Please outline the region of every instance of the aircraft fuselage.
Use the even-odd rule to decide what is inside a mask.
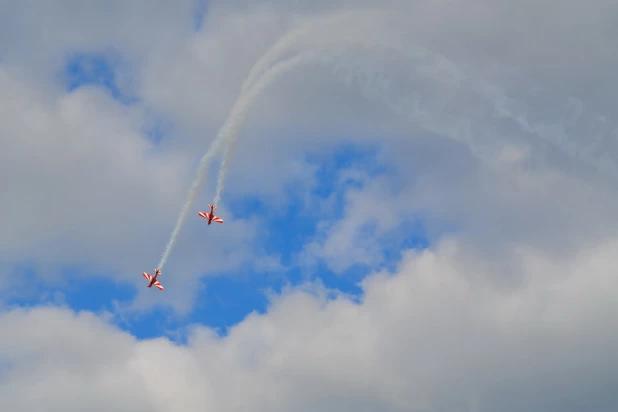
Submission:
[[[155,271],[155,275],[152,278],[149,285],[148,286],[149,288],[153,286],[153,285],[156,281],[159,274],[159,272],[157,271]]]

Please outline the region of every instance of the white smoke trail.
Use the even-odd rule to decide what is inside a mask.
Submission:
[[[230,140],[226,141],[222,162],[220,167],[217,185],[216,193],[213,202],[214,206],[215,205],[219,204],[224,187],[225,181],[229,168],[230,160],[234,157],[236,136],[230,136]]]
[[[320,45],[319,50],[310,54],[306,54],[306,56],[311,56],[316,62],[320,61],[323,63],[328,62],[333,64],[336,60],[336,56],[339,56],[353,45],[358,46],[366,50],[376,49],[383,50],[391,48],[397,51],[401,52],[401,48],[394,45],[384,44],[374,38],[373,40],[351,38],[343,40],[333,40],[324,44]],[[230,133],[225,139],[223,159],[220,168],[216,192],[213,204],[217,205],[220,201],[230,163],[235,151],[237,138],[241,128],[237,128],[234,133]],[[307,62],[310,58],[301,58],[296,61],[296,57],[285,61],[290,63],[290,68],[295,67],[303,62]],[[269,67],[266,63],[261,64],[259,63],[255,65],[257,74],[263,67]],[[268,59],[276,57],[276,54],[268,55]],[[240,126],[244,125],[246,119],[245,115]],[[416,53],[411,56],[418,57]],[[332,54],[329,57],[328,53]],[[250,75],[250,78],[254,76]]]
[[[214,156],[221,150],[221,146],[229,139],[229,136],[237,136],[244,125],[250,109],[253,104],[262,91],[271,84],[279,77],[288,71],[301,64],[317,59],[320,54],[316,52],[306,52],[288,60],[278,64],[264,74],[258,83],[248,92],[242,95],[237,101],[224,125],[220,130],[207,153],[202,158],[199,165],[197,176],[193,183],[189,192],[189,196],[182,209],[173,232],[157,267],[162,270],[178,238],[180,231],[189,212],[195,201],[199,189],[203,183],[206,176],[207,169]]]
[[[360,64],[355,65],[352,59],[339,61],[338,73],[343,72],[342,80],[349,85],[352,81],[366,98],[381,100],[389,109],[429,131],[466,144],[477,158],[486,162],[492,162],[495,154],[491,147],[496,147],[495,137],[485,123],[487,119],[477,117],[466,111],[466,102],[456,102],[456,93],[447,93],[445,97],[438,89],[428,98],[429,93],[422,94],[411,86],[408,91],[398,82],[399,90],[394,90],[388,86],[394,83],[379,69],[372,71]],[[532,134],[545,141],[550,142],[572,158],[581,160],[603,172],[610,172],[618,177],[616,164],[606,158],[594,159],[589,148],[577,148],[576,140],[568,136],[562,124],[530,124],[525,113],[511,109],[507,110],[504,101],[513,101],[507,97],[494,86],[461,72],[457,65],[442,56],[422,49],[416,50],[412,47],[406,49],[396,44],[383,45],[379,44],[370,44],[384,50],[389,49],[405,59],[407,69],[414,67],[416,75],[423,74],[425,79],[422,85],[433,84],[435,88],[443,85],[459,92],[463,90],[474,94],[499,117],[505,117],[517,122],[524,134]],[[229,135],[225,143],[224,156],[220,171],[215,200],[215,204],[219,203],[238,134],[234,133]],[[329,45],[348,47],[355,42],[350,40],[330,43]],[[408,73],[408,79],[413,87],[416,83]],[[577,116],[581,116],[581,103],[577,107]],[[321,60],[331,62],[323,53]],[[573,118],[568,121],[572,126],[577,118]],[[601,138],[597,138],[595,142],[598,147]],[[395,92],[403,96],[393,98]],[[367,46],[364,40],[358,45]]]
[[[233,155],[236,141],[246,121],[250,109],[263,90],[267,87],[275,80],[287,72],[301,65],[309,63],[328,62],[332,62],[340,55],[345,52],[345,46],[337,50],[330,51],[330,56],[325,50],[317,51],[305,52],[277,64],[263,75],[250,91],[240,98],[234,108],[228,120],[229,126],[227,134],[221,136],[225,144],[223,160],[220,169],[216,194],[213,203],[215,205],[219,203],[224,185],[226,175],[229,168],[229,163]]]
[[[317,30],[325,31],[328,24],[335,24],[337,29],[341,30],[341,24],[345,21],[351,19],[358,24],[362,16],[371,17],[370,23],[375,25],[380,17],[392,17],[392,12],[381,10],[377,15],[375,11],[360,13],[337,15],[327,20],[313,21],[306,24],[284,36],[255,64],[243,86],[242,93],[246,93],[260,75],[267,70],[272,62],[276,60],[298,42],[304,34],[313,33]],[[373,49],[382,50],[392,49],[405,56],[417,59],[425,56],[425,51],[407,50],[401,42],[392,37],[371,36],[351,37],[348,33],[340,38],[328,36],[325,42],[312,45],[318,48],[321,60],[333,62],[333,58],[328,58],[326,54],[327,50],[342,52],[354,44],[367,50]],[[230,134],[225,140],[224,154],[220,169],[216,192],[213,204],[219,204],[221,197],[226,177],[229,169],[229,163],[235,152],[235,144],[238,134]],[[367,26],[362,26],[366,34]]]
[[[310,34],[313,36],[328,33],[326,43],[332,42],[349,41],[344,34],[342,39],[328,27],[333,27],[336,29],[346,28],[346,23],[353,23],[366,28],[367,24],[360,24],[363,22],[376,25],[380,19],[398,17],[397,13],[391,10],[379,9],[368,9],[364,10],[337,12],[326,17],[322,16],[318,18],[310,19],[306,20],[297,27],[283,35],[260,59],[253,67],[247,79],[244,83],[242,89],[241,94],[245,93],[268,68],[277,61],[281,59],[283,55],[295,46],[301,45],[303,36]],[[316,43],[316,39],[311,38],[310,45],[323,47],[324,43]]]
[[[188,197],[177,220],[176,224],[160,260],[158,267],[160,269],[164,266],[178,238],[181,229],[191,207],[204,180],[206,171],[212,160],[219,152],[223,143],[230,134],[229,130],[234,124],[230,122],[235,119],[240,109],[243,97],[260,77],[265,72],[293,46],[299,44],[303,36],[309,33],[315,33],[324,32],[328,25],[340,26],[346,22],[353,22],[358,24],[364,17],[374,24],[380,17],[397,16],[392,11],[381,9],[371,9],[361,11],[336,13],[327,17],[322,17],[308,20],[295,29],[286,34],[273,46],[260,59],[253,67],[242,88],[241,93],[225,124],[219,132],[206,154],[202,157],[198,169],[198,176],[190,189]],[[225,148],[224,164],[222,170],[223,178],[219,178],[217,193],[213,204],[218,204],[220,199],[226,172],[232,150],[229,144]],[[297,64],[290,61],[293,66]],[[305,61],[304,57],[299,59]]]
[[[235,141],[246,121],[249,111],[255,100],[265,88],[282,75],[298,66],[308,62],[333,61],[334,57],[328,57],[325,51],[305,52],[276,65],[265,73],[254,86],[240,96],[223,126],[207,152],[202,158],[198,167],[198,173],[190,189],[188,198],[183,207],[168,243],[157,267],[161,270],[164,266],[178,238],[180,231],[189,212],[195,201],[199,189],[202,185],[205,178],[207,169],[213,159],[219,152],[225,143],[225,156],[221,168],[214,204],[218,204],[220,199],[230,158],[233,153],[233,146]],[[256,65],[257,69],[255,73],[269,66],[266,60],[276,57],[274,53],[265,60],[260,60]],[[348,45],[346,42],[339,42],[333,41],[332,44],[341,46],[336,54],[342,53]],[[381,45],[372,45],[377,48]]]
[[[158,266],[159,270],[162,270],[178,238],[181,229],[190,209],[194,202],[198,191],[204,180],[206,171],[215,154],[215,152],[212,147],[202,158],[198,168],[198,176],[194,181],[189,191],[188,198],[184,205],[178,218],[174,229],[159,262]],[[213,144],[217,143],[216,140]]]

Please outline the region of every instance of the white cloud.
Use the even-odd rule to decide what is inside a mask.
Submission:
[[[436,410],[512,411],[524,409],[538,411],[578,410],[581,405],[594,405],[596,410],[610,410],[618,405],[613,389],[618,363],[614,350],[618,335],[611,326],[618,303],[614,273],[616,240],[583,250],[577,255],[559,262],[552,257],[521,246],[512,256],[522,269],[520,283],[506,291],[486,281],[498,275],[484,263],[504,264],[502,260],[472,253],[462,239],[444,242],[432,252],[408,252],[395,274],[375,274],[364,281],[364,301],[358,305],[342,297],[328,302],[319,288],[291,290],[276,298],[266,315],[251,315],[221,339],[199,325],[192,330],[187,346],[175,346],[163,338],[140,342],[91,315],[52,308],[7,311],[0,318],[0,325],[7,334],[0,344],[0,356],[10,368],[4,370],[0,401],[5,410],[66,410],[68,406],[92,410],[138,410],[151,408],[159,411],[250,408],[254,410],[312,410],[318,407],[328,410]]]
[[[58,96],[45,96],[13,71],[3,69],[1,76],[2,88],[7,92],[2,100],[4,119],[1,126],[4,136],[1,165],[3,173],[2,191],[10,201],[2,203],[1,215],[10,217],[2,231],[2,249],[16,258],[24,258],[32,253],[51,259],[63,242],[77,254],[88,254],[92,249],[105,248],[112,239],[124,238],[126,242],[139,243],[131,232],[117,233],[118,229],[128,221],[157,226],[154,216],[158,214],[172,218],[173,196],[180,196],[187,170],[183,167],[186,157],[172,155],[165,157],[153,153],[153,146],[140,131],[140,112],[135,109],[123,109],[102,91],[90,88],[81,89],[70,95]],[[154,214],[144,214],[145,208],[150,208]],[[31,250],[35,244],[39,250]]]

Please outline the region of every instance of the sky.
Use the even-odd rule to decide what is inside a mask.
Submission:
[[[531,412],[610,411],[618,410],[618,330],[618,143],[617,73],[618,4],[608,0],[514,1],[286,0],[163,0],[55,1],[0,2],[0,409],[10,411],[328,411]],[[214,201],[223,153],[216,152],[159,279],[165,290],[148,288],[142,272],[154,273],[198,172],[198,165],[228,121],[226,143],[235,140],[216,213],[225,223],[209,225],[197,214]]]

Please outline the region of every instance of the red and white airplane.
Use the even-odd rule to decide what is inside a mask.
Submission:
[[[211,204],[209,205],[210,209],[210,213],[203,212],[199,212],[198,215],[204,218],[208,219],[208,225],[210,225],[213,221],[221,223],[223,223],[222,219],[214,215],[214,210],[217,207]]]
[[[145,272],[143,274],[144,277],[150,282],[148,286],[149,288],[153,286],[153,285],[158,288],[158,289],[163,290],[163,286],[161,285],[157,279],[158,275],[162,274],[161,273],[160,270],[159,270],[155,268],[154,270],[156,275],[152,276],[151,276]]]

